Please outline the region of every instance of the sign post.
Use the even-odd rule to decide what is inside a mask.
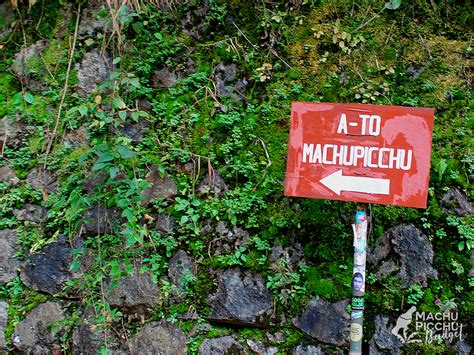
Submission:
[[[434,121],[434,109],[394,106],[354,104],[294,102],[292,106],[289,147],[285,186],[285,196],[292,196],[394,205],[421,208],[426,208],[429,179],[432,134]],[[354,227],[354,254],[352,307],[350,333],[350,355],[361,354],[363,333],[362,326],[364,305],[367,235],[367,218],[363,207],[356,212]]]
[[[354,234],[354,258],[352,291],[351,310],[350,339],[350,355],[354,355],[361,354],[362,350],[363,324],[364,301],[366,272],[366,266],[367,230],[367,225],[368,223],[366,213],[364,209],[359,209],[355,216],[355,223],[352,225]]]

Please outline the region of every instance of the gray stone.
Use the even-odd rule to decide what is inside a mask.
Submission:
[[[26,179],[27,183],[29,183],[34,189],[38,189],[49,194],[56,192],[58,186],[58,182],[55,174],[49,170],[45,170],[39,166],[32,169],[29,173]]]
[[[4,331],[5,327],[9,324],[7,323],[8,315],[8,305],[6,302],[0,301],[0,351],[5,350],[7,346]]]
[[[16,175],[15,171],[11,170],[9,167],[5,166],[4,167],[0,167],[0,182],[4,182],[8,183],[13,186],[16,186],[19,182],[19,180]]]
[[[249,352],[244,352],[244,348],[231,336],[225,336],[221,337],[209,339],[205,339],[200,346],[198,353],[201,355],[210,355],[241,354]]]
[[[371,355],[384,354],[389,353],[395,355],[401,354],[401,350],[402,344],[401,340],[396,336],[391,333],[393,326],[388,326],[389,318],[385,316],[381,315],[377,315],[374,320],[375,324],[375,331],[373,336],[370,342],[370,347],[369,352]]]
[[[236,64],[231,64],[227,65],[220,63],[215,67],[214,72],[214,78],[216,85],[217,96],[222,97],[231,97],[237,100],[241,100],[243,96],[242,93],[248,83],[245,79],[237,80],[238,68]]]
[[[147,206],[151,200],[155,199],[166,198],[170,198],[176,196],[178,192],[176,184],[172,178],[166,177],[162,178],[159,172],[155,171],[148,176],[146,180],[150,185],[150,187],[142,191],[141,196],[145,199],[141,201],[142,205]]]
[[[14,61],[12,65],[12,70],[17,76],[24,85],[31,89],[44,90],[48,88],[45,84],[38,79],[42,77],[46,73],[46,69],[41,70],[41,73],[36,73],[37,70],[31,70],[30,68],[32,60],[39,60],[43,54],[44,51],[48,45],[48,40],[39,40],[33,44],[23,49],[19,52],[15,54]]]
[[[295,243],[288,247],[284,248],[279,244],[272,246],[272,251],[269,258],[273,263],[277,263],[282,259],[287,263],[285,264],[293,268],[294,268],[300,264],[305,261],[304,251],[302,245],[299,243]]]
[[[390,236],[395,251],[400,257],[402,266],[399,275],[404,281],[402,288],[407,288],[414,284],[420,284],[427,288],[427,281],[428,277],[437,278],[438,274],[436,270],[432,267],[433,258],[434,254],[432,245],[426,236],[421,233],[414,225],[402,225],[391,229],[387,232]]]
[[[375,250],[369,252],[368,263],[372,266],[376,265],[382,260],[388,257],[391,252],[395,253],[400,261],[400,265],[396,265],[393,261],[387,260],[382,263],[377,272],[378,277],[391,274],[399,269],[397,276],[403,280],[402,288],[407,288],[414,284],[420,284],[426,287],[428,277],[437,278],[438,274],[436,270],[432,267],[433,257],[433,249],[432,245],[426,236],[421,233],[414,225],[399,225],[388,230],[381,236],[377,243]]]
[[[219,221],[217,226],[215,230],[218,236],[213,242],[212,244],[214,255],[226,254],[238,249],[239,247],[247,245],[250,240],[249,233],[245,230],[237,226],[229,227],[227,223],[223,221]],[[202,229],[202,234],[212,230],[211,224],[207,225]]]
[[[442,206],[445,213],[455,213],[459,216],[467,216],[473,213],[474,208],[473,204],[469,199],[463,192],[456,188],[450,188],[442,197],[440,201],[440,205]]]
[[[111,71],[113,67],[112,60],[108,55],[100,53],[97,49],[93,48],[90,52],[84,54],[82,62],[76,65],[77,70],[78,84],[79,88],[86,94],[89,94],[96,90],[98,85],[108,80]]]
[[[0,286],[13,280],[17,275],[17,270],[19,267],[19,262],[14,256],[18,248],[17,234],[15,230],[5,229],[0,231]]]
[[[87,146],[89,143],[89,134],[88,129],[84,126],[80,126],[80,127],[67,133],[66,133],[64,142],[73,149],[80,147]]]
[[[164,214],[159,214],[156,218],[156,225],[155,229],[160,232],[169,233],[173,233],[176,229],[176,224],[171,216]]]
[[[298,345],[297,347],[293,348],[292,353],[292,355],[320,355],[324,354],[319,345]]]
[[[2,149],[5,145],[14,149],[17,149],[27,144],[27,140],[29,135],[34,132],[34,127],[25,125],[21,122],[21,118],[18,114],[14,119],[4,116],[0,121],[0,149]]]
[[[82,38],[95,36],[99,31],[104,33],[110,31],[110,26],[108,22],[104,19],[98,17],[97,14],[100,10],[100,7],[88,6],[82,11],[78,32],[78,37],[82,39]]]
[[[209,195],[211,194],[216,196],[220,196],[224,193],[228,191],[228,187],[224,180],[220,176],[216,171],[215,173],[211,175],[207,174],[206,176],[198,186],[197,191],[202,195]]]
[[[349,300],[340,301],[332,304],[321,299],[311,301],[304,312],[293,321],[294,325],[319,341],[337,346],[347,346],[349,337],[349,322],[350,318],[346,310]]]
[[[113,307],[118,307],[126,311],[133,312],[145,312],[147,308],[152,308],[157,300],[159,291],[158,287],[153,281],[153,272],[151,271],[140,272],[141,266],[140,264],[135,264],[131,273],[126,275],[116,282],[110,279],[106,281],[105,286],[106,290],[105,295],[107,302]],[[125,269],[123,264],[121,269]]]
[[[197,273],[197,266],[192,259],[184,250],[180,250],[169,260],[168,275],[172,282],[178,289],[183,290],[188,277],[195,277]]]
[[[182,331],[174,325],[168,322],[162,320],[158,322],[153,322],[146,325],[129,341],[129,346],[131,354],[156,354],[179,355],[187,354],[186,337]]]
[[[145,119],[142,119],[137,122],[131,122],[127,121],[122,127],[118,128],[120,135],[128,137],[133,143],[140,143],[145,135],[146,131],[150,125],[149,121]]]
[[[162,69],[154,72],[154,74],[152,78],[152,82],[155,87],[164,88],[170,88],[175,87],[177,83],[178,77],[175,72],[172,71],[168,68],[164,68]]]
[[[23,221],[27,224],[35,225],[40,224],[46,220],[47,216],[47,209],[41,206],[37,205],[30,204],[26,204],[22,209],[13,209],[13,213],[19,221]]]
[[[224,323],[248,326],[258,326],[262,327],[269,326],[270,319],[272,315],[272,298],[270,292],[265,286],[263,278],[259,275],[255,275],[248,271],[243,272],[238,268],[233,268],[222,272],[218,272],[218,287],[216,292],[208,297],[211,310],[208,320]]]
[[[54,302],[47,302],[41,304],[30,312],[22,322],[18,323],[12,336],[12,343],[18,350],[25,354],[51,354],[55,351],[60,351],[60,341],[61,331],[53,337],[52,333],[48,327],[51,323],[59,321],[66,317],[60,305]]]
[[[425,69],[423,66],[415,67],[414,66],[410,64],[410,66],[408,67],[406,72],[410,81],[412,81],[416,80],[419,76]]]
[[[387,260],[389,261],[383,261],[376,274],[377,278],[382,278],[390,275],[395,272],[399,270],[399,267],[391,260]]]
[[[112,233],[115,229],[119,227],[121,223],[121,212],[114,208],[108,208],[104,206],[100,205],[91,206],[84,214],[83,217],[84,222],[83,227],[83,231],[90,234],[96,235],[101,234]]]
[[[73,355],[92,354],[96,354],[100,353],[100,349],[106,345],[109,350],[108,355],[120,353],[115,350],[119,348],[119,341],[115,336],[114,332],[105,328],[95,327],[91,318],[95,316],[94,311],[88,308],[81,316],[82,321],[75,327],[72,333],[72,343],[71,350]]]
[[[246,341],[251,350],[255,353],[263,355],[273,355],[277,353],[278,349],[275,347],[269,347],[267,348],[262,341],[257,340],[247,339]]]
[[[367,262],[371,265],[375,265],[388,256],[392,249],[393,251],[389,233],[384,233],[377,241],[376,246],[373,250],[369,250],[367,257]]]
[[[64,237],[60,236],[57,241],[50,243],[44,246],[42,250],[32,254],[27,254],[26,261],[21,264],[21,280],[26,286],[34,290],[51,294],[55,294],[61,291],[66,282],[73,279],[74,275],[69,270],[73,257],[71,253],[71,247]]]
[[[459,341],[454,345],[453,349],[458,352],[459,355],[468,355],[472,354],[472,346],[469,344],[464,340],[460,341]]]
[[[4,42],[3,38],[7,36],[11,33],[12,29],[12,25],[15,19],[15,16],[13,8],[8,2],[2,2],[0,5],[0,18],[2,18],[3,25],[0,29],[0,40],[1,38],[3,43]]]

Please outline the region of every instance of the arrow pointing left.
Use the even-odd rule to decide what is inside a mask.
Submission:
[[[390,190],[390,180],[386,179],[364,177],[358,176],[346,176],[342,175],[342,170],[338,170],[322,179],[319,181],[324,185],[338,195],[340,195],[341,191],[358,192],[377,194],[388,195]]]

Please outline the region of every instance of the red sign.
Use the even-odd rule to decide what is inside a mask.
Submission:
[[[294,102],[292,106],[289,146],[285,190],[285,195],[293,196],[395,205],[422,208],[426,207],[429,178],[434,109],[376,105]]]

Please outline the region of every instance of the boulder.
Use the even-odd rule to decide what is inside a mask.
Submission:
[[[460,355],[468,355],[472,354],[472,346],[464,340],[460,341],[459,341],[454,345],[453,349]]]
[[[239,227],[235,226],[229,227],[227,223],[223,221],[219,221],[215,230],[218,237],[213,241],[212,246],[212,252],[216,255],[224,254],[232,252],[237,249],[241,246],[247,245],[250,239],[249,233],[245,230]],[[202,229],[201,233],[212,232],[212,228],[210,224]]]
[[[22,83],[30,89],[37,90],[44,90],[48,89],[47,85],[41,81],[43,74],[47,74],[46,68],[44,68],[44,64],[41,62],[41,69],[38,74],[38,68],[31,69],[32,64],[30,62],[40,60],[48,44],[48,40],[40,40],[24,48],[15,54],[12,70]]]
[[[0,286],[13,280],[17,275],[17,270],[19,267],[19,262],[14,256],[17,251],[18,247],[18,243],[17,234],[15,230],[5,229],[0,231]]]
[[[396,336],[391,333],[393,326],[388,326],[389,318],[385,316],[381,315],[377,315],[374,320],[375,326],[375,331],[373,336],[370,342],[370,347],[369,351],[371,355],[384,354],[389,353],[394,355],[401,354],[401,350],[402,344],[401,340]]]
[[[109,32],[111,28],[109,24],[105,18],[100,18],[96,15],[101,9],[97,6],[89,5],[83,9],[78,30],[78,37],[82,39],[88,37],[95,37],[97,33],[102,32],[102,33]]]
[[[66,145],[71,147],[73,149],[80,147],[87,146],[89,143],[89,133],[88,129],[84,126],[80,126],[79,128],[72,130],[65,134],[65,138],[64,141]]]
[[[130,312],[145,312],[147,308],[152,308],[157,300],[159,289],[157,285],[153,281],[153,275],[152,271],[140,272],[141,266],[142,265],[138,264],[133,267],[132,272],[123,277],[118,282],[108,279],[105,284],[105,297],[107,302],[113,307],[117,307]],[[125,269],[123,264],[121,269]]]
[[[128,121],[123,124],[118,130],[119,134],[123,136],[128,137],[132,142],[136,144],[141,142],[144,137],[146,132],[150,125],[149,121],[145,119],[142,119],[137,122],[132,122]]]
[[[197,266],[194,262],[192,258],[183,250],[180,250],[169,260],[168,275],[174,285],[180,290],[184,291],[186,282],[188,277],[195,277],[197,273]]]
[[[156,225],[155,229],[159,232],[167,233],[171,233],[175,231],[177,226],[173,218],[170,216],[166,214],[159,214],[156,218]]]
[[[311,301],[305,311],[294,320],[294,325],[303,331],[319,341],[337,346],[347,346],[349,342],[349,325],[350,317],[346,310],[349,301],[345,300],[334,303],[330,303],[321,299],[317,299]]]
[[[47,302],[41,304],[30,312],[22,322],[18,323],[12,336],[12,343],[18,350],[25,354],[46,354],[59,353],[61,348],[60,343],[60,338],[62,331],[53,336],[49,326],[51,323],[59,321],[66,317],[60,305],[55,302]]]
[[[89,52],[85,53],[81,63],[76,65],[78,82],[78,86],[81,91],[87,95],[93,92],[97,89],[98,85],[108,80],[113,66],[111,58],[106,54],[101,53],[98,49],[94,48]]]
[[[26,179],[27,183],[29,183],[34,189],[38,189],[45,192],[48,194],[55,193],[58,187],[58,182],[56,176],[54,172],[46,170],[39,166],[32,169],[29,173]]]
[[[426,288],[428,277],[437,278],[438,274],[432,265],[434,255],[432,245],[426,236],[421,233],[415,226],[411,225],[399,225],[388,230],[380,237],[374,250],[368,252],[368,262],[372,267],[377,265],[383,260],[382,264],[376,270],[378,277],[386,276],[398,271],[397,276],[403,281],[402,288],[407,288],[414,284],[421,284]],[[394,253],[400,262],[396,264],[390,260],[385,260],[391,253]]]
[[[420,284],[424,287],[427,287],[427,281],[428,277],[437,278],[438,274],[432,265],[434,255],[432,245],[428,238],[424,235],[414,225],[406,225],[393,228],[390,231],[392,243],[394,250],[400,257],[402,266],[400,270],[399,277],[405,281],[402,287],[407,288],[414,284]]]
[[[228,65],[221,63],[215,67],[214,72],[214,78],[216,85],[217,97],[231,97],[237,100],[241,100],[243,97],[242,91],[243,92],[248,83],[246,79],[237,80],[238,69],[237,65],[233,63]]]
[[[19,221],[23,221],[27,224],[36,225],[40,224],[46,220],[47,214],[47,209],[41,206],[37,205],[30,204],[26,204],[22,209],[13,209],[13,213]]]
[[[467,216],[473,213],[474,208],[473,204],[466,195],[462,191],[457,188],[451,188],[441,197],[440,203],[445,213],[455,213],[459,216]]]
[[[71,247],[64,237],[59,237],[57,241],[45,245],[42,250],[35,253],[31,253],[26,256],[26,261],[21,264],[21,280],[26,286],[34,290],[51,294],[55,294],[61,291],[66,282],[73,279],[74,275],[70,271],[70,267],[73,257],[71,253]]]
[[[121,213],[118,209],[112,208],[108,208],[104,206],[100,205],[91,206],[84,214],[83,217],[84,222],[83,227],[83,231],[89,234],[95,235],[102,234],[111,233],[117,228],[121,225]]]
[[[211,310],[208,319],[216,322],[247,326],[268,327],[272,314],[272,299],[270,291],[266,288],[263,278],[248,271],[243,272],[238,268],[233,268],[222,272],[218,272],[218,287],[216,292],[208,297]]]
[[[0,182],[4,182],[8,183],[13,186],[16,186],[19,182],[19,180],[16,175],[15,171],[6,166],[2,167],[0,167]]]
[[[176,86],[178,79],[179,79],[175,72],[166,67],[165,68],[155,71],[152,78],[152,82],[154,87],[162,88],[166,88],[167,89]]]
[[[216,171],[215,173],[211,175],[207,174],[206,176],[199,185],[197,189],[198,193],[202,195],[210,195],[221,196],[224,192],[228,191],[228,187],[224,180],[220,176]]]
[[[95,327],[93,322],[89,319],[95,316],[94,311],[88,308],[81,316],[82,320],[80,322],[74,329],[72,333],[72,340],[71,351],[73,355],[92,354],[96,354],[100,353],[100,350],[106,343],[108,350],[119,349],[119,342],[113,331],[106,329],[102,329],[99,327]],[[109,351],[108,355],[115,354],[113,351]]]
[[[131,354],[157,354],[178,355],[187,354],[186,337],[182,331],[174,325],[166,321],[163,320],[147,324],[134,336],[130,339],[128,343]]]
[[[246,341],[248,346],[249,346],[253,353],[264,355],[274,355],[277,353],[278,349],[275,347],[269,347],[267,348],[262,341],[257,340],[247,339]]]
[[[8,305],[6,302],[0,301],[0,352],[5,351],[7,347],[6,342],[4,330],[7,325],[8,325],[7,321],[8,317]]]
[[[293,348],[292,353],[292,355],[320,355],[324,354],[319,345],[298,345],[297,347]]]
[[[249,352],[244,352],[244,348],[231,336],[225,336],[221,337],[209,339],[205,339],[200,346],[198,353],[201,355],[208,355],[241,354]]]
[[[17,149],[27,144],[28,136],[36,129],[32,126],[26,126],[21,120],[20,116],[18,114],[15,118],[11,118],[5,115],[0,121],[0,149],[2,149],[5,145],[14,149]]]
[[[170,198],[176,196],[178,192],[176,184],[172,178],[166,177],[161,177],[159,171],[154,171],[146,179],[150,186],[149,188],[143,190],[141,195],[144,199],[140,202],[145,206],[149,205],[150,201],[154,199],[166,198]]]

